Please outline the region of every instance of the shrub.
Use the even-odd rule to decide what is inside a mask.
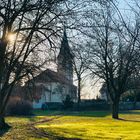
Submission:
[[[41,109],[44,110],[61,110],[63,106],[63,104],[59,102],[44,102],[42,105]]]
[[[32,113],[32,105],[30,101],[24,100],[17,97],[13,97],[15,98],[11,98],[9,102],[7,107],[7,111],[6,111],[8,115],[31,115]]]
[[[43,103],[41,107],[42,110],[48,110],[48,106],[47,103]]]
[[[67,95],[64,101],[63,100],[64,109],[68,109],[72,108],[74,103],[71,98],[70,95]]]

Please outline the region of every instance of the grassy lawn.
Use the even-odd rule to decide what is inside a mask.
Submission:
[[[107,140],[121,140],[119,139],[126,140],[140,140],[140,111],[136,111],[124,112],[120,113],[120,118],[121,116],[122,120],[117,120],[111,119],[111,114],[108,112],[103,111],[81,112],[61,112],[57,111],[53,112],[41,111],[35,111],[36,116],[30,117],[7,117],[6,119],[13,127],[5,133],[4,133],[0,139],[5,140],[63,140],[67,139],[76,140],[80,139],[87,140],[102,140],[100,139]]]

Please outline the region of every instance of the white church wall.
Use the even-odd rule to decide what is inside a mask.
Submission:
[[[42,106],[42,102],[43,104],[46,100],[46,97],[43,95],[42,95],[40,100],[36,101],[33,101],[33,108],[36,109],[40,109]]]
[[[44,89],[41,91],[43,92],[41,96],[41,98],[38,102],[34,101],[33,102],[33,107],[34,109],[38,109],[42,107],[42,104],[46,102],[46,103],[49,102],[63,102],[64,99],[65,101],[66,95],[70,94],[70,87],[67,85],[63,84],[63,85],[59,83],[53,82],[45,85],[44,84]]]
[[[47,102],[62,102],[61,97],[60,95],[62,95],[56,91],[57,87],[59,84],[60,83],[51,83],[50,82],[49,87],[46,87],[51,91],[47,92],[49,91],[45,91],[46,101]],[[48,86],[48,85],[47,84],[47,86]]]
[[[33,107],[34,109],[38,109],[41,108],[42,104],[46,102],[62,102],[63,100],[62,96],[63,98],[63,93],[67,91],[63,91],[65,90],[64,89],[61,84],[60,83],[56,83],[54,82],[52,83],[51,83],[43,85],[44,86],[44,90],[41,92],[43,92],[41,96],[41,98],[38,102],[34,101],[33,102]],[[62,91],[58,91],[61,89],[59,89],[60,87],[63,88],[63,89]],[[65,89],[66,90],[66,87]]]
[[[63,84],[57,83],[53,83],[52,86],[52,93],[51,96],[52,96],[51,100],[52,98],[51,102],[62,102],[63,101],[63,97],[64,89],[62,85]]]
[[[62,99],[60,94],[58,93],[54,93],[56,94],[52,94],[52,102],[62,102]]]

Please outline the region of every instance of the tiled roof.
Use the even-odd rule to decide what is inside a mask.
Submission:
[[[49,69],[48,69],[44,71],[37,76],[33,79],[35,82],[42,82],[40,83],[44,82],[43,83],[53,82],[57,82],[62,84],[71,85],[70,81],[63,75],[60,74],[60,73],[53,71]],[[74,86],[73,84],[72,86]]]

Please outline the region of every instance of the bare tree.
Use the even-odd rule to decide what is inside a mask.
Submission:
[[[115,4],[110,1],[103,1],[102,3],[98,4],[98,6],[95,5],[97,10],[93,10],[92,14],[88,17],[86,17],[86,21],[89,29],[88,31],[83,34],[85,34],[90,37],[90,44],[92,45],[88,46],[93,49],[91,59],[92,65],[90,65],[93,74],[98,76],[99,77],[104,80],[107,85],[107,88],[109,96],[111,100],[112,110],[112,117],[116,119],[118,119],[119,105],[120,97],[124,92],[128,83],[129,79],[134,72],[135,74],[135,71],[138,65],[139,57],[139,43],[137,39],[139,34],[139,24],[137,21],[132,24],[125,22],[125,25],[119,18],[115,17],[117,16],[114,11],[113,13],[114,5]],[[125,27],[129,27],[129,32],[128,29],[128,28]]]
[[[43,57],[42,52],[40,58],[39,55],[42,51],[53,47],[57,36],[60,29],[60,23],[58,24],[60,18],[58,17],[62,16],[62,6],[59,5],[64,1],[60,0],[48,0],[50,1],[42,0],[33,0],[35,1],[29,0],[2,0],[0,3],[0,60],[0,130],[8,126],[5,122],[4,118],[6,106],[12,91],[16,83],[20,81],[24,78],[33,74],[34,70],[42,65],[43,61],[41,64],[40,61]],[[34,55],[35,57],[31,57]]]
[[[90,49],[86,50],[86,45],[88,44],[86,44],[82,43],[84,44],[79,45],[81,44],[76,44],[75,47],[74,45],[72,50],[74,55],[73,64],[74,72],[75,72],[78,84],[78,92],[77,96],[78,94],[78,99],[77,101],[78,105],[80,104],[81,100],[81,95],[82,83],[82,79],[84,79],[85,75],[88,75],[88,71],[87,73],[90,64],[89,59],[90,61],[90,52],[89,54],[90,50],[88,50]]]

